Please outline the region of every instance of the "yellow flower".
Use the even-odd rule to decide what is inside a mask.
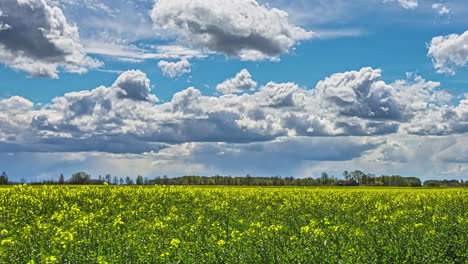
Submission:
[[[98,259],[98,264],[109,264],[107,263],[109,262],[105,261],[105,257],[101,256],[99,256]]]
[[[316,237],[323,236],[324,234],[323,230],[319,228],[317,228],[314,230],[314,234]]]
[[[8,230],[4,229],[0,232],[2,236],[3,235],[7,235],[8,234]]]
[[[119,217],[118,215],[114,221],[113,226],[123,225],[124,223],[122,220],[120,214]]]
[[[217,242],[218,246],[223,246],[227,243],[223,240],[220,240]]]
[[[14,244],[14,241],[11,239],[5,239],[1,241],[1,245],[10,245]]]
[[[50,256],[46,258],[45,261],[47,263],[53,263],[57,261],[58,259],[54,256]]]
[[[174,247],[178,247],[179,243],[180,245],[180,240],[176,238],[175,238],[169,243]]]

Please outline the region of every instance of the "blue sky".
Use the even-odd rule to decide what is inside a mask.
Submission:
[[[467,9],[462,0],[441,1],[393,0],[324,1],[176,0],[91,1],[87,0],[5,0],[0,7],[0,170],[6,170],[13,179],[50,179],[82,169],[95,174],[112,174],[117,176],[211,174],[314,177],[324,170],[339,177],[341,171],[358,169],[377,174],[386,173],[427,178],[447,178],[468,179],[468,149],[465,145],[468,129],[468,27]]]

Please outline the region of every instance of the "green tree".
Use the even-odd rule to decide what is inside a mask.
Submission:
[[[0,176],[0,185],[7,185],[9,181],[6,172],[3,172]]]
[[[352,179],[356,181],[361,185],[363,181],[362,181],[364,176],[366,175],[365,173],[359,170],[355,170],[354,172],[351,172],[351,175]]]
[[[63,174],[60,174],[59,180],[59,184],[64,184],[65,183],[65,179]]]
[[[70,183],[73,184],[87,184],[89,183],[91,179],[91,175],[85,172],[80,172],[73,174],[70,180]]]
[[[143,185],[144,184],[144,180],[142,176],[140,175],[138,175],[136,180],[136,184],[139,185]]]
[[[127,185],[133,185],[133,181],[128,175],[125,179],[126,186]]]
[[[321,176],[320,180],[323,185],[328,185],[330,183],[330,179],[329,175],[325,172],[323,172]]]
[[[343,174],[344,177],[346,181],[349,181],[351,179],[351,175],[348,171],[344,171]]]
[[[105,181],[110,184],[111,182],[111,176],[112,175],[108,174],[106,175],[105,176]]]

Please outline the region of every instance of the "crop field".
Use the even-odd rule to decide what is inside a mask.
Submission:
[[[142,187],[112,186],[20,186],[0,188],[0,263],[468,263],[468,191],[464,189],[332,188],[191,187],[157,186]]]

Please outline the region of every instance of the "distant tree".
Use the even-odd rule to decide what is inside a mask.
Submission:
[[[105,180],[107,183],[111,183],[111,175],[110,174],[106,174],[105,176]]]
[[[116,185],[118,184],[118,177],[116,176],[114,176],[113,180],[113,184]]]
[[[351,180],[346,181],[344,185],[345,186],[359,186],[359,183],[353,179],[349,179]]]
[[[367,185],[371,183],[372,182],[371,178],[372,179],[370,176],[364,173],[363,173],[360,178],[360,184],[363,185]]]
[[[91,179],[91,175],[85,172],[79,172],[74,174],[73,174],[69,182],[72,184],[87,184],[89,183]]]
[[[321,184],[328,185],[330,183],[330,179],[329,175],[325,172],[323,172],[321,176],[320,181],[323,183]]]
[[[142,176],[140,175],[138,175],[136,180],[136,184],[139,185],[143,185],[144,184],[144,180]]]
[[[279,176],[269,177],[254,177],[248,174],[244,177],[237,177],[216,175],[212,177],[202,176],[186,176],[171,178],[159,176],[151,180],[144,179],[144,184],[167,185],[226,185],[249,186],[317,186],[321,185],[332,186],[358,186],[362,185],[379,186],[388,186],[417,187],[421,186],[421,182],[418,178],[412,177],[403,177],[398,175],[390,176],[384,176],[377,177],[373,174],[367,174],[361,171],[355,171],[350,173],[348,171],[342,174],[349,180],[341,180],[324,172],[319,179],[307,178],[301,178],[287,177],[283,178]],[[445,180],[440,182],[443,186],[459,186],[464,183],[453,180]],[[136,182],[140,185],[142,178],[138,177]],[[127,184],[134,181],[127,178]]]
[[[121,185],[125,184],[124,183],[124,179],[121,177],[120,176],[119,183]]]
[[[351,178],[356,181],[360,184],[362,184],[362,181],[364,177],[365,176],[367,175],[363,172],[359,170],[355,170],[354,172],[351,172]]]
[[[158,176],[153,179],[155,180],[150,180],[150,184],[160,185],[162,184],[162,180],[160,176]]]
[[[125,179],[126,186],[127,185],[133,185],[133,181],[128,175]]]
[[[169,185],[170,184],[170,180],[167,175],[164,175],[162,179],[162,180],[161,184],[165,185]]]
[[[415,177],[409,177],[405,179],[407,180],[410,187],[421,187],[422,185],[422,183],[420,179]]]
[[[439,181],[434,180],[430,180],[425,182],[424,181],[424,186],[431,187],[439,187],[441,186],[441,182]]]
[[[468,187],[466,183],[466,182],[455,180],[430,180],[424,182],[424,186],[431,187]]]
[[[60,174],[59,179],[59,184],[64,184],[65,183],[65,179],[63,174]]]
[[[6,172],[3,172],[0,176],[0,185],[7,185],[9,181]]]
[[[343,176],[347,182],[348,181],[351,179],[351,175],[348,171],[344,171],[343,174]]]
[[[248,173],[245,177],[247,182],[248,187],[249,186],[253,185],[253,177],[249,174]]]

